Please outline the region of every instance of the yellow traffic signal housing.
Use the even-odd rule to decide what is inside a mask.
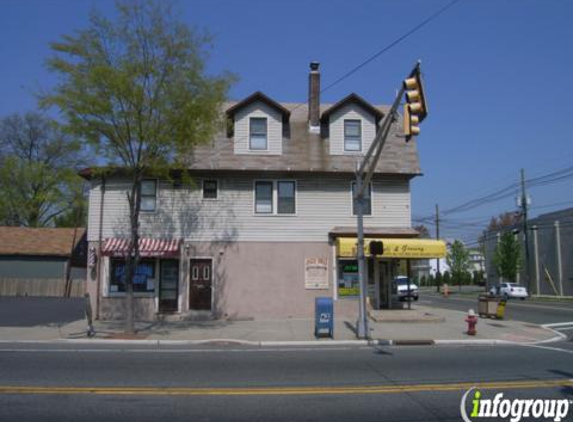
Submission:
[[[407,79],[403,83],[405,91],[405,95],[406,103],[404,109],[404,132],[407,141],[413,136],[417,136],[420,132],[419,123],[424,120],[428,113],[428,109],[424,92],[423,84],[419,66],[418,64]]]
[[[410,105],[406,104],[404,106],[404,133],[406,137],[406,141],[409,141],[412,136],[416,136],[420,134],[420,129],[418,125],[419,123],[419,119],[418,115],[412,113],[410,109]]]

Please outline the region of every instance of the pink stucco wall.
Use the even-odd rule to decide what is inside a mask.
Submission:
[[[213,262],[213,308],[211,314],[214,318],[231,319],[256,319],[313,318],[315,297],[323,296],[333,297],[335,274],[331,244],[324,242],[244,242],[188,243],[181,246],[179,292],[179,314],[183,319],[193,314],[189,309],[189,260],[211,258]],[[314,290],[305,288],[305,258],[323,257],[328,259],[328,289]],[[117,319],[124,317],[124,302],[121,297],[99,297],[99,314],[101,319]],[[135,298],[136,308],[136,320],[152,320],[157,318],[154,298]],[[342,299],[335,302],[335,315],[354,318],[358,307],[356,299]],[[95,316],[97,285],[97,270],[88,275],[87,290],[90,294]],[[100,290],[104,283],[102,272]]]

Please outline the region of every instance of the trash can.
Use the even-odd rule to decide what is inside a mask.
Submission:
[[[332,298],[326,297],[316,297],[315,300],[315,329],[314,334],[316,338],[320,337],[326,330],[329,337],[333,339],[333,327],[334,323],[333,318],[333,302]]]
[[[505,315],[506,299],[498,296],[494,296],[489,294],[480,294],[478,297],[478,314],[482,317],[492,317],[494,318],[503,319]]]

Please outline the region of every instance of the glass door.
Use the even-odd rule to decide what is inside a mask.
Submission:
[[[176,312],[178,308],[179,260],[161,260],[160,282],[159,301],[159,312]]]

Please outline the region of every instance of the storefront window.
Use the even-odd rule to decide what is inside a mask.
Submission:
[[[348,260],[338,259],[338,297],[352,297],[359,296],[358,260]]]
[[[134,278],[133,287],[133,292],[143,292],[152,293],[155,289],[155,260],[142,260],[137,267]],[[126,262],[122,259],[113,259],[111,263],[110,292],[125,292]]]

